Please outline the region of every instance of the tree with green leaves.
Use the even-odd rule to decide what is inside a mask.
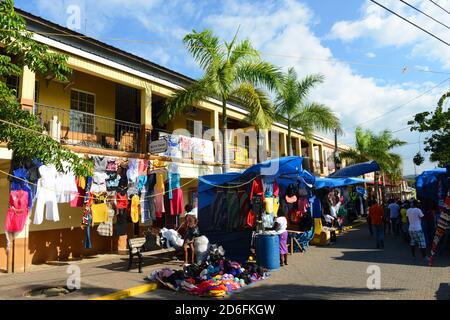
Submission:
[[[67,162],[75,174],[85,176],[90,174],[92,170],[92,165],[64,147],[45,133],[45,129],[39,122],[38,117],[23,109],[16,98],[16,92],[7,87],[5,79],[11,76],[21,76],[23,68],[28,68],[32,71],[45,76],[51,76],[64,82],[71,71],[67,64],[67,56],[56,52],[51,52],[48,47],[33,40],[32,35],[26,28],[26,21],[14,11],[14,0],[2,0],[0,4],[0,72],[0,94],[0,142],[6,143],[8,148],[13,151],[14,158],[25,159],[37,158],[48,164],[54,164],[58,170],[63,171],[62,161]]]
[[[223,168],[223,172],[228,172],[229,166],[227,136],[227,102],[232,98],[238,99],[254,118],[256,124],[264,123],[266,119],[266,108],[259,87],[264,87],[270,90],[274,90],[279,82],[280,74],[275,66],[262,60],[258,51],[254,48],[249,40],[237,41],[238,31],[231,42],[222,41],[209,30],[198,32],[194,31],[185,36],[183,41],[188,50],[204,72],[203,76],[197,81],[188,87],[180,90],[167,100],[165,109],[159,116],[160,123],[166,123],[176,115],[182,112],[185,108],[190,107],[202,100],[212,97],[220,100],[222,104],[222,110]]]
[[[371,130],[364,130],[360,127],[357,127],[355,131],[355,147],[341,152],[340,155],[340,159],[347,159],[349,164],[355,164],[374,160],[379,164],[382,174],[386,173],[394,180],[400,179],[402,175],[402,159],[399,154],[391,152],[393,148],[405,145],[407,143],[393,137],[392,133],[388,130],[384,130],[378,134],[373,133]],[[375,180],[378,181],[377,174]],[[376,182],[376,187],[379,185]]]
[[[445,100],[450,98],[450,91],[446,93],[439,99],[436,110],[433,112],[425,112],[419,113],[414,116],[414,120],[408,122],[408,125],[411,125],[411,131],[426,132],[431,132],[431,136],[425,140],[425,146],[424,150],[427,152],[431,152],[430,157],[430,161],[434,162],[438,162],[440,166],[444,166],[450,163],[450,107],[445,110],[444,105]]]
[[[291,138],[292,129],[300,129],[303,133],[306,139],[311,139],[314,130],[329,132],[336,130],[340,133],[342,131],[339,118],[334,114],[330,108],[325,105],[320,103],[307,101],[309,92],[317,85],[324,81],[324,76],[319,74],[309,75],[300,80],[298,79],[297,74],[294,68],[290,68],[287,73],[283,78],[282,82],[277,91],[275,106],[276,110],[276,116],[279,121],[287,123],[288,131],[288,137],[287,144],[289,155],[292,155]]]

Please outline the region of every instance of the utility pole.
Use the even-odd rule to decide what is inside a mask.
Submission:
[[[337,130],[336,128],[334,132],[335,138],[335,146],[334,155],[335,171],[339,170],[340,168],[339,152],[338,145],[337,134],[338,136]]]

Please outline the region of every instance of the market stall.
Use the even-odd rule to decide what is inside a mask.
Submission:
[[[285,157],[264,162],[253,166],[241,173],[232,173],[203,176],[199,178],[199,224],[200,232],[208,237],[211,243],[220,243],[226,251],[228,256],[240,261],[247,259],[249,254],[254,232],[262,232],[273,227],[274,220],[279,210],[284,210],[288,219],[288,229],[297,228],[310,217],[310,205],[311,189],[316,178],[302,168],[302,157]]]

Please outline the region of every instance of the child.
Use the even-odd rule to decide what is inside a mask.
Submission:
[[[288,251],[287,246],[288,235],[287,228],[287,220],[282,209],[278,211],[278,216],[275,220],[275,224],[274,227],[279,237],[280,259],[280,264],[281,266],[286,265],[288,265],[287,260]]]

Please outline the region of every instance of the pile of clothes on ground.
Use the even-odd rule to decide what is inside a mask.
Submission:
[[[193,295],[215,297],[222,297],[253,283],[268,278],[269,274],[267,269],[260,267],[253,263],[248,263],[243,265],[225,258],[225,252],[221,246],[211,245],[206,260],[200,264],[192,264],[184,267],[183,270],[174,270],[167,268],[154,272],[149,275],[148,280],[153,281],[158,281],[165,286],[176,291],[183,291]]]

